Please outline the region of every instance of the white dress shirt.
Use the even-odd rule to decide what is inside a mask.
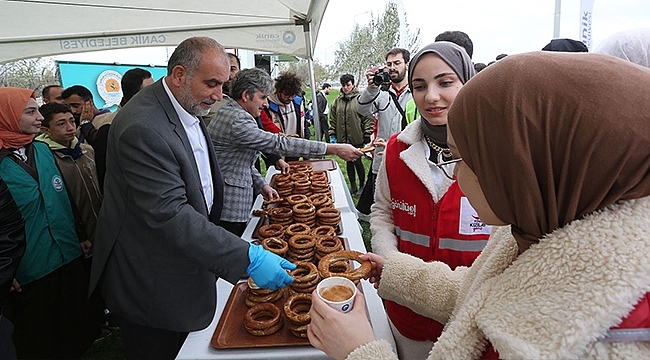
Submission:
[[[181,106],[171,92],[164,80],[162,82],[165,90],[170,99],[173,106],[180,119],[190,143],[198,170],[201,181],[204,197],[209,213],[212,207],[214,194],[213,191],[213,183],[209,155],[209,150],[206,137],[201,128],[197,117],[190,114]]]

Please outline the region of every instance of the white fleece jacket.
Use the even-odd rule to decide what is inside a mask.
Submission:
[[[508,227],[495,228],[488,244],[471,268],[458,268],[453,272],[441,262],[426,263],[412,256],[393,252],[386,257],[379,291],[380,296],[410,307],[417,312],[448,324],[427,359],[478,359],[490,341],[502,359],[650,359],[650,342],[600,342],[608,329],[619,324],[650,289],[650,196],[642,199],[623,201],[550,233],[518,257],[516,243]],[[380,339],[361,346],[348,355],[348,359],[397,359],[386,341]]]

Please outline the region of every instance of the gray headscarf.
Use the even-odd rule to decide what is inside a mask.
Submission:
[[[409,64],[408,80],[411,92],[413,92],[413,87],[412,83],[413,77],[413,71],[423,55],[431,53],[438,55],[446,64],[448,64],[457,75],[460,81],[464,84],[476,74],[471,59],[465,50],[454,43],[443,41],[438,41],[430,44],[422,48],[411,60]],[[447,148],[447,134],[446,125],[432,125],[422,117],[420,119],[421,129],[424,135],[435,144],[443,148]],[[435,148],[429,145],[431,151],[429,159],[433,162],[437,162],[438,152]]]
[[[597,49],[595,53],[605,54],[617,57],[645,67],[650,68],[650,28],[641,28],[637,29],[628,30],[617,33],[604,40]]]
[[[412,59],[409,64],[408,81],[411,92],[413,92],[412,83],[412,71],[417,65],[422,56],[426,54],[433,53],[439,56],[452,68],[464,85],[469,79],[475,75],[475,71],[471,59],[465,50],[461,47],[453,43],[445,41],[438,41],[430,44],[420,49]]]

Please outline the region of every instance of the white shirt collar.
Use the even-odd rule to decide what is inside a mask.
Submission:
[[[169,88],[166,82],[166,76],[162,82],[165,90],[172,103],[172,104],[182,123],[184,127],[192,127],[195,123],[199,121],[197,117],[192,115],[185,110],[180,104],[175,97]]]

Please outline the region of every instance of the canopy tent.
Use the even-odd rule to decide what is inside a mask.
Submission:
[[[315,95],[315,81],[313,73],[313,51],[328,0],[263,0],[247,1],[225,0],[214,1],[204,0],[85,0],[0,0],[0,63],[26,58],[81,52],[149,46],[174,46],[190,36],[210,36],[226,47],[265,51],[296,56],[309,59],[311,91]],[[316,130],[319,135],[319,122],[315,121]]]
[[[211,36],[227,47],[266,51],[310,58],[328,1],[308,0],[264,0],[246,1],[222,0],[218,1],[200,0],[140,0],[136,2],[131,0],[0,0],[0,63],[25,58],[101,50],[161,45],[174,46],[190,36]]]

